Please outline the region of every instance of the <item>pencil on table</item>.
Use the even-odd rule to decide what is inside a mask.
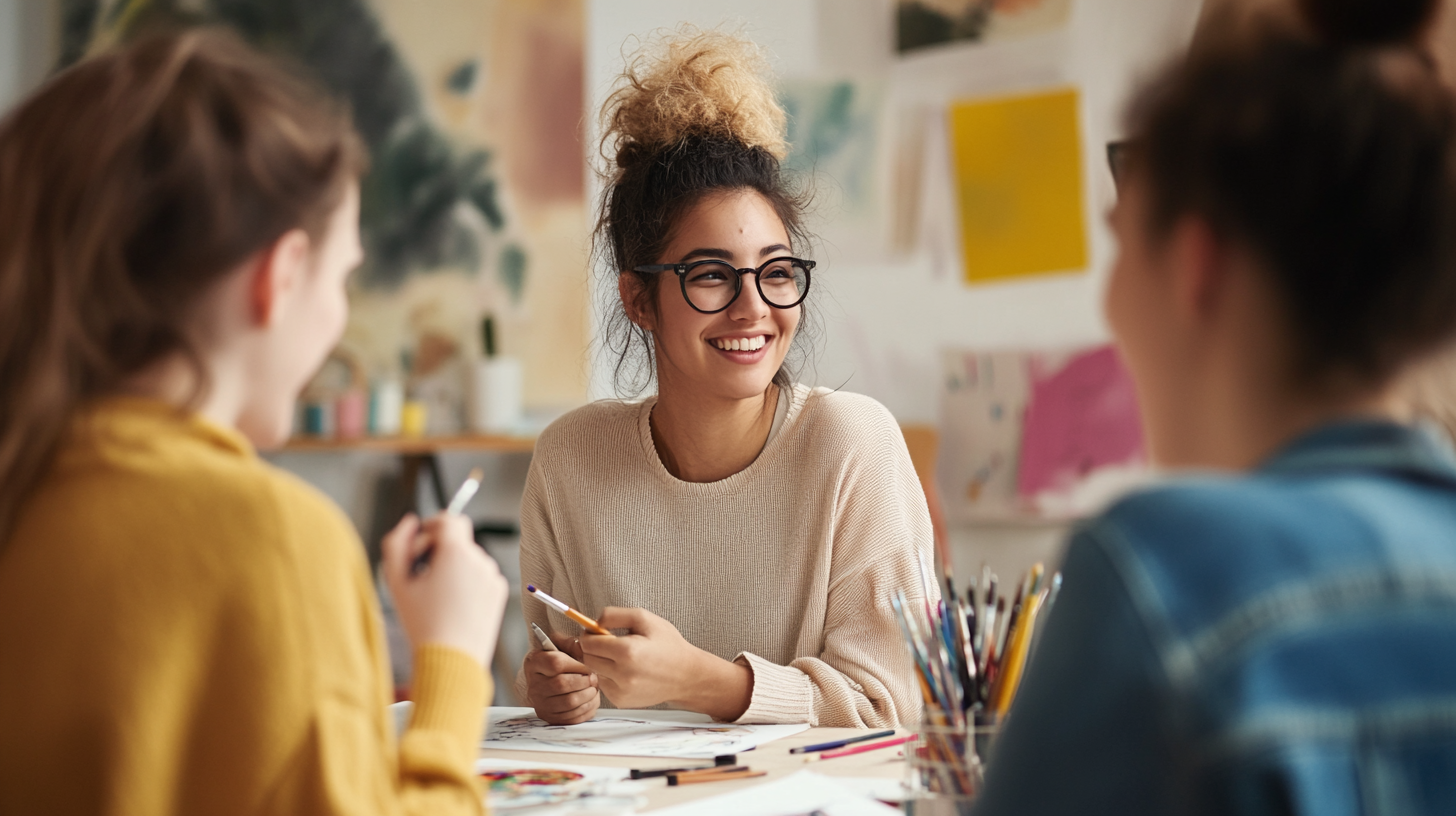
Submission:
[[[897,746],[917,740],[918,735],[912,734],[877,742],[855,745],[832,751],[827,751],[804,758],[806,762],[826,760]]]

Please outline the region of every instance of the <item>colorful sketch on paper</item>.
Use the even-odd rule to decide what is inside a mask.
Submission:
[[[1030,390],[1026,354],[1018,352],[978,352],[953,350],[943,352],[940,418],[941,441],[936,473],[948,521],[957,522],[977,519],[1016,516],[1021,510],[1016,487],[1023,423]]]
[[[950,108],[948,119],[956,195],[959,206],[965,281],[972,284],[1007,280],[1050,273],[1083,271],[1088,259],[1078,116],[1078,93],[1072,89],[1038,94],[958,103]]]
[[[897,49],[902,53],[949,43],[974,44],[1047,32],[1065,27],[1070,16],[1071,0],[898,0],[896,5]]]
[[[584,775],[575,772],[553,769],[525,769],[508,771],[487,771],[479,774],[491,791],[518,792],[523,788],[553,786],[561,786],[582,780]]]
[[[507,759],[492,756],[477,759],[475,771],[487,784],[487,802],[491,812],[514,811],[611,794],[613,786],[629,777],[629,770],[624,768],[568,765]]]
[[[794,171],[812,176],[816,198],[815,211],[825,222],[815,228],[821,241],[857,255],[881,249],[885,235],[882,200],[881,117],[883,89],[874,83],[846,80],[789,80],[780,85],[780,100],[788,115],[787,138],[791,147],[784,165]]]
[[[603,712],[589,722],[567,726],[551,725],[535,717],[532,708],[491,708],[489,716],[488,737],[481,743],[481,748],[633,756],[674,757],[708,757],[745,751],[762,744],[806,730],[809,725],[731,725],[715,724],[700,715],[667,711],[629,711]]]
[[[1037,356],[1029,360],[1031,388],[1016,488],[1021,497],[1031,498],[1047,492],[1069,492],[1099,468],[1140,465],[1145,458],[1142,424],[1134,383],[1113,346],[1103,346],[1056,361]]]

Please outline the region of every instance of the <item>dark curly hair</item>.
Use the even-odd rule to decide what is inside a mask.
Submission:
[[[615,357],[613,382],[618,394],[640,395],[655,378],[655,357],[651,333],[633,323],[616,293],[619,275],[635,275],[641,283],[636,310],[655,315],[661,276],[633,272],[634,267],[658,263],[681,218],[707,196],[728,191],[756,191],[774,208],[794,247],[808,247],[813,240],[803,224],[810,196],[806,185],[791,177],[780,164],[786,149],[783,137],[785,117],[766,78],[766,63],[751,42],[720,32],[683,29],[657,48],[644,49],[628,64],[623,84],[604,105],[602,153],[609,166],[594,236],[594,253],[603,271],[604,351]],[[806,301],[788,362],[775,374],[774,383],[784,387],[794,380],[793,369],[815,336]]]

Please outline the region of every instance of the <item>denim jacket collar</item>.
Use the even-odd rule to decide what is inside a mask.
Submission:
[[[1257,468],[1259,474],[1284,474],[1317,471],[1348,470],[1382,470],[1402,473],[1419,479],[1456,484],[1456,453],[1439,429],[1423,425],[1412,426],[1381,419],[1352,419],[1325,424],[1301,435],[1274,454]]]

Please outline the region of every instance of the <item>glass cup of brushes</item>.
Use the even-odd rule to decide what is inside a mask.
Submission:
[[[927,710],[921,721],[916,740],[907,744],[904,811],[911,816],[954,816],[967,813],[983,785],[985,765],[983,759],[998,729],[993,715],[984,715],[978,710],[968,711],[965,717],[949,723],[942,712]]]

